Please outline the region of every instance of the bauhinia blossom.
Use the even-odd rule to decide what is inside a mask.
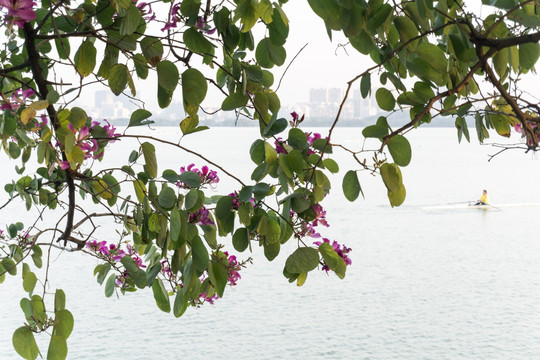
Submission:
[[[352,260],[348,257],[348,253],[353,250],[352,249],[345,246],[346,245],[341,245],[336,241],[335,240],[331,243],[329,239],[323,237],[322,241],[327,243],[331,245],[334,250],[344,261],[347,267],[348,266],[352,264]],[[322,268],[322,270],[327,272],[327,274],[330,269],[329,266],[325,263]],[[316,245],[319,246],[323,243],[321,241],[317,241],[313,243]]]
[[[32,8],[37,5],[35,1],[29,0],[0,0],[0,8],[7,9],[8,12],[6,16],[6,19],[9,24],[14,24],[22,28],[26,22],[29,22],[37,18],[34,10]]]

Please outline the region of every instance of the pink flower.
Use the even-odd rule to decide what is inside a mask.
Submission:
[[[7,18],[11,18],[11,22],[18,26],[22,28],[26,22],[36,19],[36,15],[34,10],[31,8],[37,4],[31,0],[0,0],[0,7],[5,8],[8,10]]]

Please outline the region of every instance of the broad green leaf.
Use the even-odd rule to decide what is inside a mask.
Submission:
[[[185,111],[189,113],[187,104],[193,106],[191,107],[197,109],[202,102],[206,96],[207,90],[207,83],[205,78],[203,74],[198,70],[194,68],[190,68],[182,73],[182,91]]]
[[[343,179],[342,186],[345,197],[351,202],[356,200],[362,191],[358,178],[355,170],[349,170],[345,175]]]
[[[160,87],[161,87],[166,91],[172,93],[177,87],[180,76],[177,68],[175,64],[167,60],[163,60],[157,64],[158,83]]]
[[[289,145],[301,151],[305,150],[308,147],[307,136],[304,131],[301,130],[297,128],[293,128],[289,130],[288,139],[287,141]]]
[[[136,194],[137,200],[141,203],[143,202],[146,196],[147,192],[147,190],[145,184],[140,180],[138,179],[133,182],[134,189]]]
[[[127,86],[129,74],[129,71],[126,65],[122,64],[116,64],[109,70],[108,84],[112,92],[117,96],[121,94]]]
[[[222,103],[222,110],[227,111],[233,110],[242,107],[246,106],[249,100],[249,96],[246,94],[239,92],[234,92],[227,96]]]
[[[401,172],[399,168],[396,164],[388,163],[384,163],[380,168],[381,176],[385,185],[389,191],[393,191],[397,192],[402,184],[402,179]]]
[[[96,59],[97,51],[93,44],[90,40],[84,40],[81,45],[77,51],[74,58],[74,63],[77,70],[79,74],[83,77],[90,75],[94,69],[96,64]]]
[[[370,125],[363,129],[362,133],[364,137],[369,138],[383,138],[389,134],[389,130],[387,126],[379,125]]]
[[[111,274],[108,279],[105,286],[105,295],[106,297],[110,297],[112,296],[114,292],[116,279],[116,275],[115,274]]]
[[[192,188],[198,188],[201,184],[201,180],[199,174],[191,171],[185,171],[179,175],[179,180],[187,185]]]
[[[72,124],[75,129],[81,129],[86,124],[88,117],[88,116],[84,109],[77,107],[73,107],[70,112],[68,117],[68,121]]]
[[[393,191],[388,190],[388,196],[390,203],[392,207],[400,206],[404,201],[406,196],[406,192],[405,187],[401,183],[399,187],[397,190]]]
[[[61,310],[65,309],[65,294],[63,290],[61,289],[57,289],[55,293],[54,307],[54,311],[57,312]]]
[[[400,39],[403,43],[408,43],[407,48],[412,52],[415,48],[418,40],[408,42],[412,39],[418,36],[418,31],[415,24],[409,17],[405,16],[396,16],[393,20],[395,26],[398,31]]]
[[[214,286],[216,290],[217,295],[222,299],[224,291],[228,280],[228,272],[225,266],[220,263],[215,263],[213,262],[209,268],[209,274],[210,280]]]
[[[59,55],[60,59],[64,59],[65,60],[69,58],[71,47],[70,49],[70,44],[68,39],[67,38],[63,38],[57,39],[59,38],[55,37],[55,43],[58,55]]]
[[[253,143],[250,148],[250,156],[252,160],[255,164],[259,164],[263,162],[265,159],[265,143],[262,139],[258,139],[253,142]]]
[[[319,255],[317,250],[313,248],[309,247],[300,247],[293,252],[287,259],[285,265],[285,270],[292,274],[298,274],[308,272],[314,269],[318,266],[319,262]]]
[[[158,199],[158,204],[163,208],[166,210],[170,210],[174,207],[177,202],[177,198],[176,193],[172,188],[168,187],[164,187],[160,193]]]
[[[246,228],[238,228],[235,232],[232,239],[233,246],[237,251],[242,252],[246,250],[249,244],[249,237],[248,232]]]
[[[63,360],[67,358],[68,349],[66,339],[60,336],[56,335],[52,335],[49,344],[47,355],[47,360]]]
[[[121,21],[120,30],[120,35],[130,35],[134,33],[137,29],[142,18],[139,8],[134,4],[130,4],[130,5]]]
[[[35,273],[34,273],[30,271],[26,272],[26,275],[23,270],[23,289],[31,294],[33,292],[35,285],[37,281],[37,277],[36,277]],[[23,264],[26,265],[28,264]]]
[[[157,177],[158,167],[157,161],[155,153],[155,148],[152,144],[148,142],[144,142],[141,147],[145,161],[145,171],[150,177],[155,178]]]
[[[369,72],[362,76],[360,84],[361,95],[364,100],[368,96],[371,89],[371,75]]]
[[[540,56],[540,44],[536,43],[525,43],[519,45],[519,63],[522,68],[527,70],[533,68]]]
[[[209,259],[209,255],[207,250],[199,236],[195,236],[191,241],[192,252],[193,264],[194,269],[198,272],[203,272],[208,266]]]
[[[136,109],[131,115],[128,127],[130,127],[146,125],[154,123],[154,121],[150,120],[147,119],[152,116],[152,113],[147,110],[143,109]]]
[[[447,67],[447,60],[442,49],[436,45],[432,44],[428,42],[422,42],[416,47],[415,53],[428,63],[436,70],[442,73],[446,71]]]
[[[261,40],[257,46],[255,56],[257,61],[262,67],[267,68],[271,68],[275,65],[280,66],[285,62],[286,56],[286,49],[282,46],[276,45],[268,38],[264,38],[266,39]]]
[[[395,103],[395,99],[393,95],[390,91],[385,88],[379,88],[376,92],[376,97],[377,103],[381,109],[387,111],[391,111],[394,109]]]
[[[169,313],[171,309],[169,296],[166,289],[161,280],[158,278],[153,281],[152,287],[154,298],[159,309],[165,312]]]
[[[400,135],[396,135],[389,139],[387,145],[390,153],[395,163],[400,166],[406,166],[410,163],[412,155],[411,147],[409,142],[404,136]]]
[[[216,205],[215,214],[216,218],[223,221],[230,221],[233,216],[232,208],[233,204],[233,198],[228,196],[222,196],[218,201]]]
[[[19,355],[25,359],[29,360],[33,360],[37,358],[39,353],[39,350],[37,345],[32,331],[27,327],[23,326],[18,328],[14,333],[12,337],[12,343],[14,348]]]
[[[185,44],[188,49],[196,53],[213,56],[214,54],[214,45],[199,31],[192,27],[186,30],[183,35],[183,39]]]
[[[180,288],[177,293],[173,306],[173,313],[175,317],[179,317],[183,315],[183,314],[186,310],[188,305],[188,300],[186,294],[187,289],[183,288]]]
[[[53,335],[57,335],[62,338],[67,339],[72,332],[74,325],[74,320],[73,316],[70,311],[64,309],[55,312],[55,324],[53,330]]]
[[[342,279],[345,277],[346,269],[346,264],[344,261],[333,248],[331,245],[323,241],[319,247],[319,251],[328,267],[335,272],[338,277]]]
[[[323,164],[326,169],[328,169],[331,173],[335,173],[334,174],[339,172],[339,165],[332,159],[328,158],[323,160]]]
[[[144,57],[150,66],[155,66],[161,61],[163,54],[163,46],[161,42],[158,38],[147,36],[140,41],[140,45],[142,53]]]
[[[171,241],[175,242],[179,240],[181,228],[181,218],[180,213],[177,207],[176,206],[171,210],[170,217],[170,233]]]
[[[11,275],[16,275],[17,273],[17,269],[16,264],[14,260],[10,258],[5,258],[3,259],[2,259],[1,263],[5,270]]]

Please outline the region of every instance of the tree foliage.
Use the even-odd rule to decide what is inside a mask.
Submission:
[[[286,1],[240,0],[230,3],[192,0],[143,2],[120,0],[37,2],[22,0],[0,2],[5,33],[2,51],[0,136],[6,156],[22,160],[15,179],[4,188],[9,198],[0,210],[22,202],[28,210],[35,207],[41,215],[29,223],[8,224],[0,236],[0,282],[20,271],[27,296],[20,301],[26,322],[13,333],[13,348],[24,359],[35,359],[39,353],[33,334],[48,331],[51,336],[46,358],[62,359],[67,357],[67,340],[75,324],[61,289],[56,290],[52,308],[36,290],[38,279],[33,269],[51,265],[42,258],[42,247],[78,251],[102,260],[93,272],[107,296],[151,287],[158,308],[179,318],[190,306],[198,306],[224,296],[227,284],[234,287],[249,259],[239,261],[232,251],[240,253],[259,245],[270,262],[279,255],[282,245],[294,238],[298,248],[287,256],[283,276],[301,286],[310,271],[319,268],[343,278],[350,263],[348,247],[320,236],[317,226],[328,226],[321,203],[331,190],[329,175],[343,171],[342,189],[347,200],[355,201],[362,192],[360,175],[366,172],[380,174],[392,206],[400,206],[407,196],[400,167],[408,166],[412,158],[411,146],[405,135],[409,130],[445,116],[454,116],[459,139],[471,140],[467,124],[473,120],[480,143],[489,138],[490,130],[507,137],[513,129],[522,134],[526,150],[536,150],[539,140],[538,100],[518,87],[521,77],[532,72],[540,56],[539,5],[535,0],[483,0],[483,17],[458,1],[309,0],[312,10],[321,18],[328,33],[341,32],[348,40],[348,47],[369,56],[374,63],[347,82],[342,107],[353,88],[358,87],[364,99],[373,93],[379,107],[388,113],[362,131],[367,143],[378,144],[370,162],[361,158],[365,150],[355,151],[332,143],[332,131],[340,120],[341,108],[325,136],[300,129],[304,118],[293,112],[292,119],[283,116],[272,70],[288,61],[285,45],[290,31]],[[254,165],[249,181],[177,143],[149,135],[136,135],[130,129],[154,123],[144,101],[156,101],[162,109],[181,97],[185,116],[178,124],[184,137],[209,129],[198,122],[211,86],[222,95],[221,110],[251,118],[261,129],[247,154]],[[124,94],[139,105],[122,134],[105,120],[100,121],[72,102],[83,99],[95,82],[117,95]],[[179,164],[179,169],[161,169],[155,146],[160,143],[198,156],[202,164]],[[117,141],[134,137],[138,143],[123,166],[96,171],[94,164],[107,156]],[[211,195],[207,190],[217,184],[221,175],[235,179],[239,188],[231,194]],[[118,228],[118,237],[99,241],[91,236],[101,222]],[[341,149],[358,161],[356,168],[342,170],[332,154]],[[394,129],[389,126],[388,118],[397,112],[408,112],[411,120]],[[140,99],[138,89],[153,81],[158,88],[154,99]],[[58,81],[58,74],[76,73],[77,82]],[[25,168],[33,155],[38,167],[34,172]],[[92,201],[99,211],[87,212],[82,204]],[[45,277],[38,284],[45,289],[49,280]],[[53,219],[41,220],[45,210]]]

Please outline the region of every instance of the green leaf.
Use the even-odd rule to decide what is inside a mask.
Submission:
[[[181,228],[181,218],[180,213],[177,207],[173,207],[170,214],[170,233],[171,241],[176,242],[179,240]]]
[[[300,129],[296,128],[292,128],[289,132],[288,139],[287,141],[289,145],[301,151],[302,151],[308,147],[307,137],[305,133],[305,132]]]
[[[207,83],[205,78],[203,74],[198,70],[194,68],[190,68],[182,73],[182,91],[184,104],[184,108],[188,114],[193,115],[188,109],[198,109],[203,100],[205,99],[207,91]],[[196,110],[193,112],[196,114]]]
[[[115,274],[111,274],[108,279],[105,286],[105,296],[107,297],[111,297],[114,292],[115,286],[116,276]]]
[[[363,194],[358,178],[356,171],[350,169],[345,175],[343,179],[342,186],[344,194],[347,200],[351,201],[351,202],[356,200],[361,192],[363,196]]]
[[[68,349],[66,339],[60,336],[56,335],[52,335],[49,344],[47,355],[47,360],[63,360],[67,358]]]
[[[77,107],[73,107],[70,112],[68,117],[68,121],[73,125],[75,129],[80,129],[85,125],[88,118],[88,116],[84,109]]]
[[[376,92],[376,98],[378,106],[383,110],[387,111],[391,111],[394,109],[395,103],[395,99],[393,95],[390,91],[385,88],[379,88]]]
[[[31,294],[33,292],[37,279],[36,274],[28,270],[25,274],[24,269],[23,272],[23,287],[24,291],[28,292]],[[26,265],[27,267],[27,264],[23,264]]]
[[[171,309],[169,296],[166,289],[161,280],[158,278],[153,281],[152,287],[154,298],[159,309],[165,312],[169,313]]]
[[[155,148],[152,144],[148,142],[144,142],[141,146],[143,154],[145,161],[145,171],[150,177],[155,178],[157,177],[158,166],[156,157],[155,152]]]
[[[14,259],[9,258],[6,258],[2,259],[1,263],[5,270],[11,275],[16,275],[17,273],[17,269],[15,261],[12,260]]]
[[[233,110],[241,107],[246,106],[249,100],[249,96],[248,95],[241,92],[234,92],[232,93],[226,97],[222,103],[222,110],[227,111]]]
[[[192,188],[198,188],[201,184],[201,180],[199,174],[196,173],[191,171],[185,171],[179,175],[179,180],[184,183],[188,186]]]
[[[187,289],[186,288],[182,288],[178,290],[173,306],[173,313],[175,317],[179,317],[183,315],[183,314],[187,308],[188,304],[186,293]]]
[[[328,158],[323,160],[323,164],[325,168],[329,170],[330,172],[334,174],[339,172],[339,165],[332,159]]]
[[[66,38],[55,38],[55,43],[58,54],[60,58],[65,60],[69,58],[70,52],[70,44],[68,39]]]
[[[193,262],[193,266],[196,271],[200,273],[204,271],[208,266],[209,259],[209,255],[207,250],[204,244],[199,236],[195,236],[191,241],[192,253]]]
[[[74,320],[73,316],[70,311],[64,309],[55,312],[55,324],[53,330],[53,335],[57,335],[64,339],[68,338],[72,332],[74,324]]]
[[[285,270],[292,274],[298,274],[308,272],[314,269],[318,266],[319,262],[319,255],[317,250],[313,248],[309,247],[300,247],[293,252],[287,259],[285,265]]]
[[[364,100],[368,96],[371,89],[371,75],[370,73],[366,73],[366,74],[362,76],[360,84],[361,95]]]
[[[389,134],[389,130],[387,126],[379,125],[370,125],[363,129],[362,133],[364,137],[369,138],[379,138],[379,139],[383,138]]]
[[[222,196],[218,201],[216,205],[215,214],[216,218],[223,221],[230,221],[233,216],[232,208],[233,204],[233,198],[228,196]]]
[[[79,74],[83,77],[90,75],[94,69],[96,64],[96,57],[97,53],[96,49],[91,41],[85,39],[77,51],[74,58],[74,63],[77,70]]]
[[[146,125],[154,123],[155,122],[151,120],[147,120],[151,115],[152,117],[152,113],[147,110],[143,109],[136,109],[131,115],[128,127],[132,127]]]
[[[168,187],[164,187],[160,193],[158,199],[158,204],[163,208],[166,210],[170,210],[174,207],[177,202],[177,198],[176,193],[172,188]]]
[[[338,277],[342,279],[345,277],[346,269],[346,264],[342,257],[335,251],[331,245],[323,241],[319,247],[319,251],[328,267],[335,272]]]
[[[139,8],[134,4],[130,4],[130,5],[121,21],[120,30],[120,35],[130,35],[134,33],[137,29],[142,18]]]
[[[213,284],[216,290],[217,295],[222,299],[225,288],[228,281],[228,272],[226,267],[220,263],[212,263],[209,269],[209,275],[211,283]]]
[[[446,72],[447,68],[447,60],[444,53],[442,49],[436,45],[432,44],[428,42],[422,42],[416,47],[415,53],[428,63],[436,70],[442,73]]]
[[[540,56],[540,44],[536,43],[525,43],[519,45],[519,63],[522,68],[527,70],[533,68]]]
[[[385,185],[389,191],[399,191],[400,185],[402,185],[402,179],[401,172],[399,168],[396,164],[384,163],[380,168],[380,172]]]
[[[121,94],[127,86],[129,74],[129,71],[126,65],[122,64],[115,64],[110,70],[108,80],[108,84],[112,92],[117,96]]]
[[[282,46],[276,45],[272,42],[270,38],[266,38],[261,40],[257,46],[255,56],[257,61],[262,67],[267,68],[271,68],[275,65],[280,66],[285,62],[286,56],[286,49]]]
[[[144,200],[147,194],[147,190],[145,184],[140,180],[138,179],[133,182],[133,184],[134,188],[137,199],[141,204]]]
[[[191,27],[186,30],[183,35],[183,39],[185,44],[188,49],[196,53],[213,56],[214,54],[214,45],[200,32],[196,28]]]
[[[250,148],[250,156],[252,160],[255,164],[259,164],[263,162],[265,159],[265,143],[262,139],[258,139],[253,142],[253,143]]]
[[[406,192],[405,187],[401,183],[399,187],[396,191],[388,191],[388,196],[390,203],[392,207],[400,206],[404,201],[406,196]]]
[[[180,77],[179,74],[178,69],[175,64],[167,60],[163,60],[157,65],[158,83],[160,87],[166,91],[171,93],[175,90],[178,83]]]
[[[37,345],[32,331],[27,327],[23,326],[18,328],[14,333],[12,339],[13,346],[17,353],[22,357],[28,360],[32,360],[36,359],[39,353],[39,350]]]
[[[248,232],[246,228],[238,228],[235,232],[232,239],[233,246],[237,251],[242,252],[246,250],[249,244],[249,237]]]
[[[158,38],[147,36],[140,41],[140,45],[142,53],[149,65],[155,66],[161,61],[163,53],[163,46],[161,42]]]
[[[409,142],[403,135],[397,135],[391,138],[390,138],[387,144],[390,153],[395,163],[400,166],[406,166],[410,163],[412,155],[411,147]]]

